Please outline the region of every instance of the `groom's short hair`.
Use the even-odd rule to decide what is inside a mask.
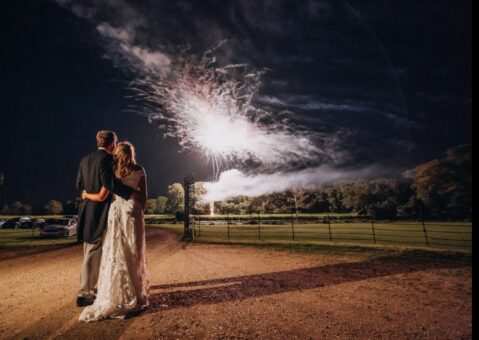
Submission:
[[[102,130],[97,132],[96,139],[98,148],[99,147],[107,147],[113,143],[113,142],[117,142],[117,137],[114,131]]]

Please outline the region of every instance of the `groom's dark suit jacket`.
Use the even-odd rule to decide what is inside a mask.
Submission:
[[[123,184],[114,176],[113,167],[113,156],[103,149],[99,149],[83,158],[80,163],[76,184],[77,189],[80,193],[84,190],[90,193],[98,193],[103,185],[110,191],[121,197],[127,199],[131,196],[133,189]],[[95,202],[88,200],[84,200],[79,204],[78,219],[78,231],[77,235],[78,241],[91,242],[99,238],[102,234],[107,224],[108,213],[112,195],[110,194],[106,200],[102,202]]]

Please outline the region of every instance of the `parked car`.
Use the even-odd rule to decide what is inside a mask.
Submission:
[[[11,228],[17,228],[19,223],[20,218],[16,217],[18,218],[12,218],[3,222],[0,226],[0,228],[4,229]]]
[[[31,218],[29,217],[24,216],[19,218],[18,225],[19,228],[32,228],[33,226],[33,222]]]
[[[34,222],[35,227],[42,229],[46,224],[46,220],[42,218],[37,218]]]
[[[40,237],[68,237],[77,234],[77,224],[76,219],[72,218],[58,218],[56,219],[51,219],[47,220],[45,226],[40,229]]]

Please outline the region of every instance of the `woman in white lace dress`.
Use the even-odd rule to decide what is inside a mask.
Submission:
[[[94,321],[109,318],[121,318],[129,313],[144,310],[148,305],[148,298],[149,292],[146,263],[145,244],[145,228],[143,211],[146,203],[147,194],[146,185],[146,175],[144,169],[136,163],[134,146],[128,142],[119,142],[113,153],[115,160],[115,175],[124,183],[141,192],[141,200],[137,201],[132,199],[128,200],[115,196],[109,210],[107,231],[103,242],[102,253],[98,283],[98,292],[93,305],[87,306],[82,312],[79,319],[83,321]],[[100,201],[106,199],[110,193],[103,187],[99,193],[93,194],[84,192],[81,198]]]

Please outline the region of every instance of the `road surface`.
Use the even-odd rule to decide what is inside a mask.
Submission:
[[[141,315],[123,320],[109,320],[92,323],[82,323],[77,320],[82,309],[75,307],[75,294],[78,288],[82,252],[81,245],[0,261],[0,339],[14,338],[25,339],[118,339],[290,339],[357,338],[470,338],[472,325],[472,270],[470,256],[427,255],[394,251],[385,252],[315,250],[309,252],[268,247],[191,243],[180,243],[172,232],[157,228],[147,228],[147,252],[151,291],[151,308]]]

